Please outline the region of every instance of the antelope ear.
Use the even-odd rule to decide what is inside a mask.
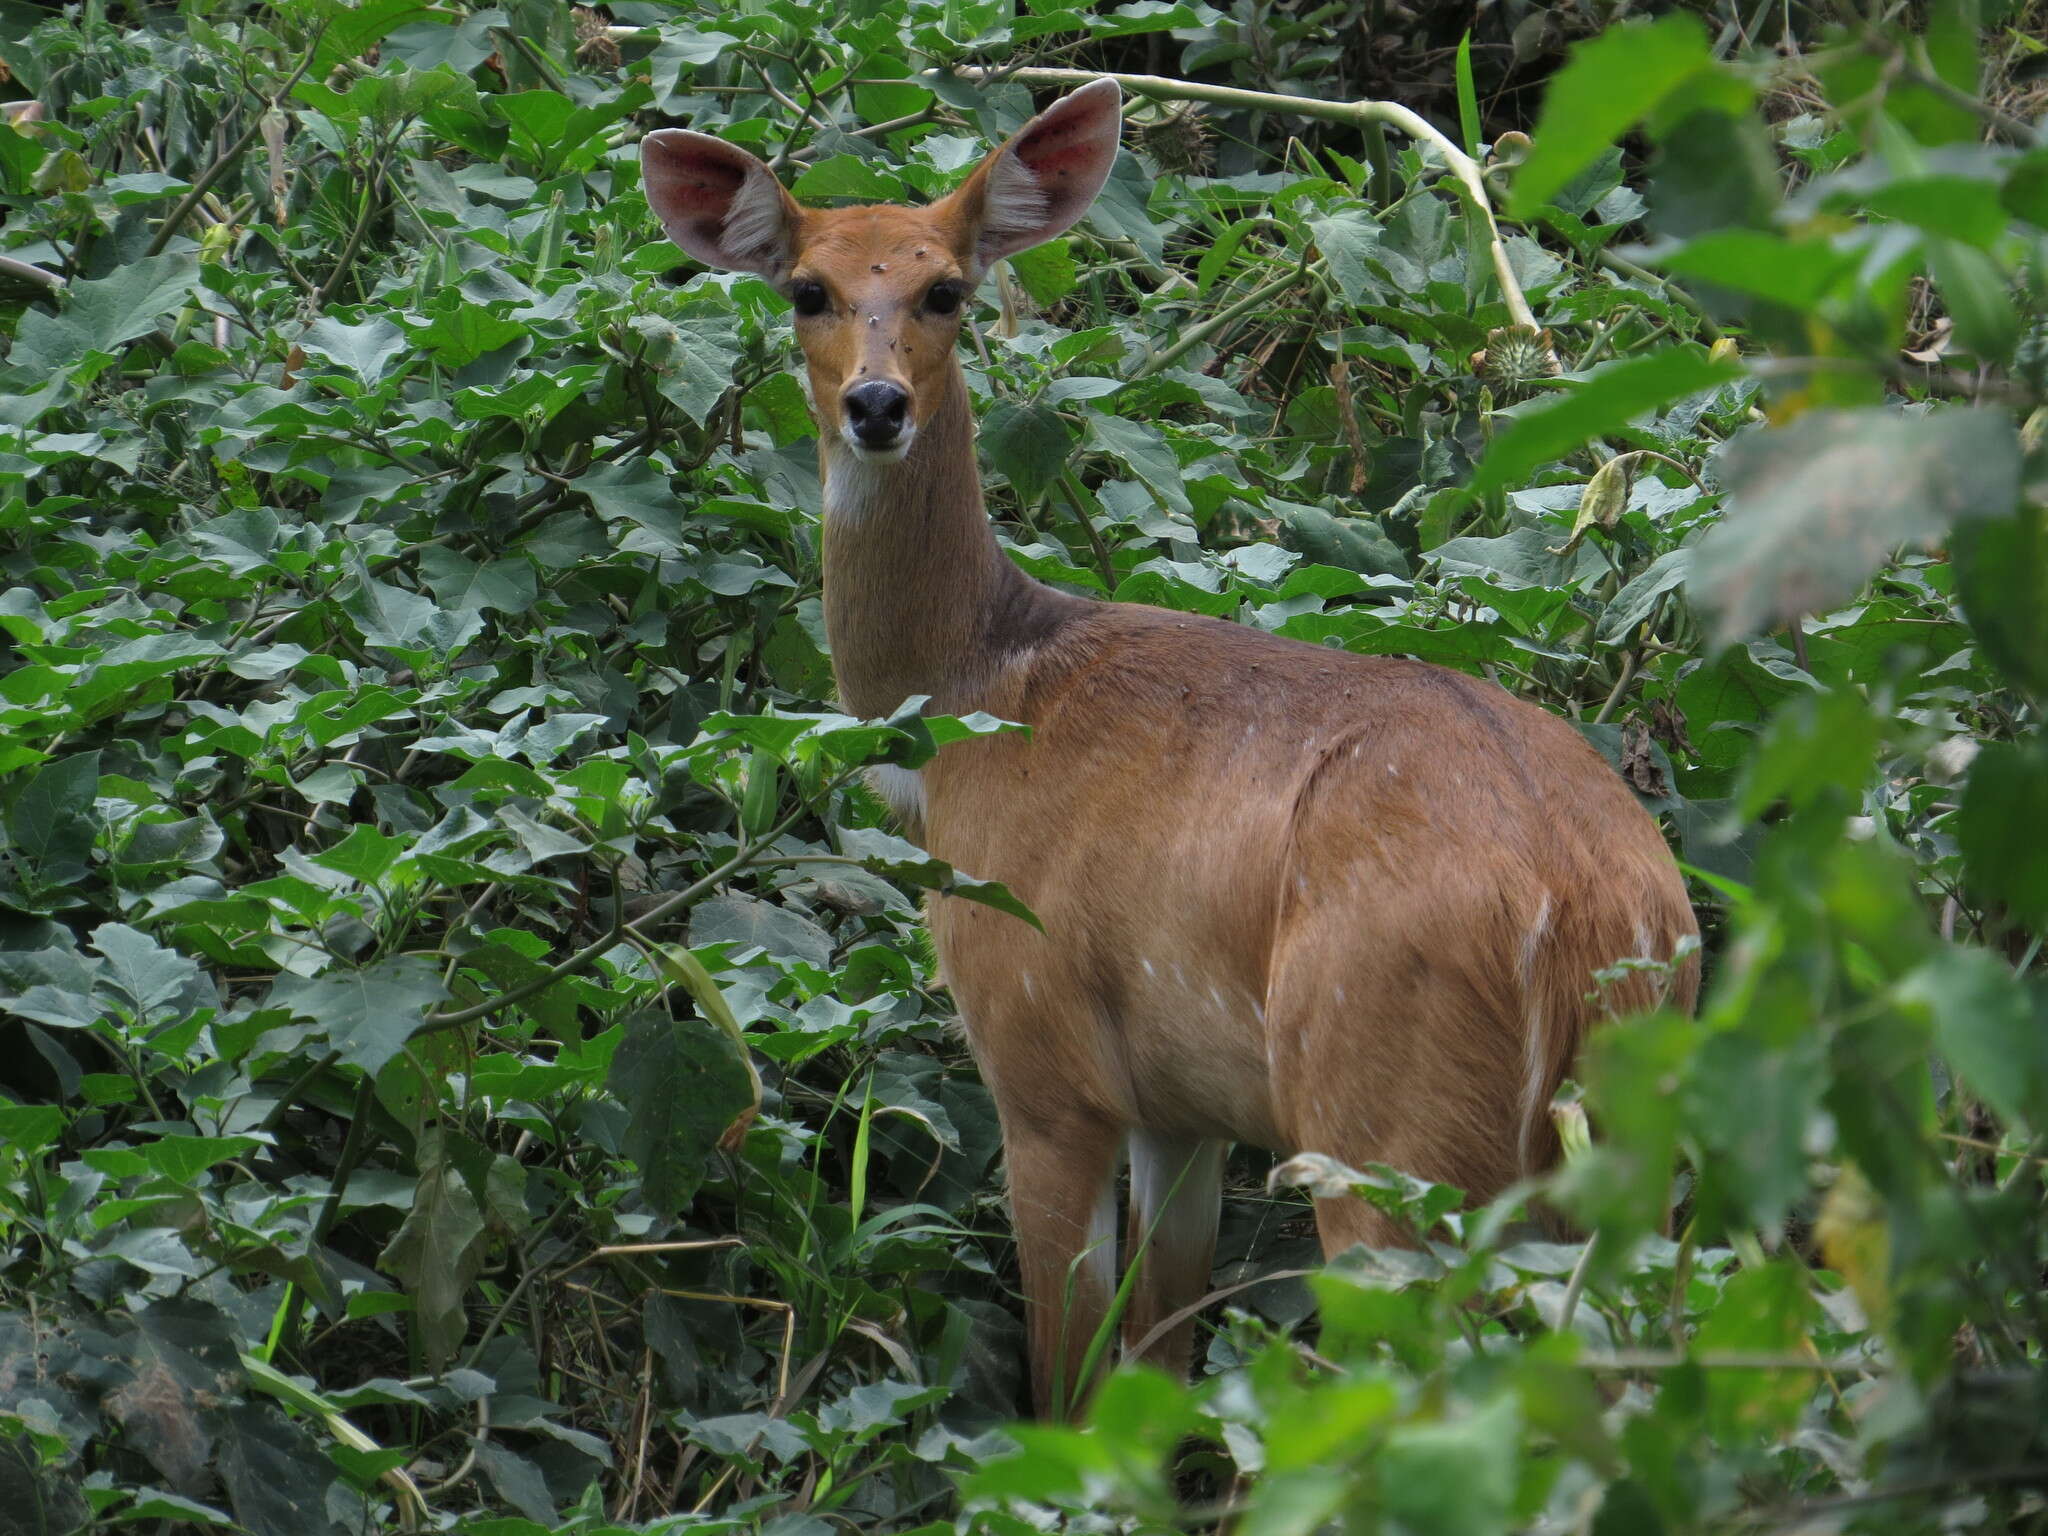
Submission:
[[[717,138],[686,130],[666,129],[648,133],[642,141],[643,185],[648,201],[673,242],[688,254],[713,267],[756,272],[775,279],[785,274],[795,248],[795,232],[803,211],[758,158]]]
[[[1009,141],[992,153],[944,204],[959,231],[957,255],[977,273],[1000,258],[1031,247],[1062,233],[1086,213],[1108,176],[1119,148],[1121,92],[1113,80],[1099,79],[1081,87],[1026,123]]]

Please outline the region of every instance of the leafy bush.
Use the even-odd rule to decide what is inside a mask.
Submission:
[[[1613,30],[1574,50],[1526,142],[1488,143],[1469,66],[1454,136],[1393,112],[1246,93],[1315,77],[1195,0],[1017,12],[1005,3],[568,8],[289,4],[0,18],[0,58],[42,110],[0,128],[8,350],[0,448],[1,714],[0,1529],[257,1532],[1168,1528],[1441,1532],[2018,1529],[2048,1509],[2041,1168],[2048,1123],[2047,459],[2042,446],[2048,151],[2025,120],[2032,23],[1939,3],[1911,37],[1856,20],[1750,59],[1686,13]],[[1119,1373],[1082,1427],[1002,1427],[1021,1401],[991,1111],[936,991],[916,893],[1016,904],[894,837],[858,774],[1003,722],[837,715],[817,604],[817,480],[780,297],[678,264],[637,191],[637,134],[683,120],[762,152],[810,199],[923,198],[947,187],[1070,61],[1188,75],[1139,90],[1128,153],[1083,233],[1018,259],[988,294],[969,363],[993,510],[1015,560],[1048,581],[1480,672],[1572,718],[1667,820],[1710,932],[1702,1018],[1651,1016],[1602,1033],[1582,1066],[1596,1141],[1543,1189],[1592,1239],[1543,1243],[1517,1220],[1535,1188],[1471,1212],[1455,1192],[1302,1157],[1279,1173],[1402,1214],[1415,1248],[1354,1255],[1301,1283],[1306,1209],[1240,1159],[1200,1381]]]

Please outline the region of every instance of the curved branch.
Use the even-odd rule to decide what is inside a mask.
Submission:
[[[985,69],[960,65],[949,72],[957,77],[977,81],[1012,81],[1033,85],[1079,85],[1098,78],[1112,79],[1129,92],[1155,100],[1193,101],[1254,111],[1282,113],[1362,127],[1383,125],[1434,147],[1464,188],[1486,224],[1494,272],[1513,324],[1535,330],[1534,316],[1511,268],[1479,164],[1420,115],[1396,102],[1369,100],[1337,102],[1181,80],[1163,76],[1055,68]]]

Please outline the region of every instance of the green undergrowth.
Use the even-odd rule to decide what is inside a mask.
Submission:
[[[2041,448],[2048,153],[2012,90],[2042,66],[2033,9],[1930,4],[1908,32],[1829,12],[1705,5],[1615,27],[1572,51],[1524,139],[1504,133],[1464,53],[1445,143],[1478,161],[1503,246],[1439,147],[1290,106],[1382,6],[740,0],[732,5],[107,4],[0,7],[0,60],[39,113],[0,127],[0,828],[0,1534],[753,1531],[1593,1532],[2026,1530],[2048,1526],[2041,1157],[2047,1152],[2048,456]],[[860,777],[1004,722],[837,714],[818,607],[818,477],[783,299],[757,280],[701,272],[660,237],[637,184],[639,134],[683,122],[750,147],[809,200],[925,199],[950,187],[1050,89],[949,72],[983,66],[1111,68],[1284,95],[1190,107],[1133,95],[1126,152],[1089,220],[984,287],[965,352],[992,512],[1013,559],[1048,582],[1476,672],[1573,720],[1663,819],[1703,917],[1709,982],[1697,1023],[1660,1013],[1600,1033],[1580,1068],[1595,1139],[1543,1192],[1593,1239],[1539,1241],[1521,1188],[1485,1210],[1392,1171],[1295,1164],[1318,1192],[1381,1202],[1415,1242],[1317,1267],[1305,1196],[1239,1155],[1194,1384],[1119,1372],[1077,1427],[1022,1426],[1021,1340],[993,1114],[937,988],[920,900],[1016,901],[900,840]],[[1518,327],[1501,264],[1541,329]]]

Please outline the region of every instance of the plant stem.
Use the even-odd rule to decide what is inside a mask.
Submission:
[[[694,903],[707,891],[747,866],[808,809],[800,805],[761,837],[742,846],[730,859],[691,885],[673,895],[629,923],[617,923],[603,935],[539,977],[468,1007],[449,1012],[427,1014],[413,1037],[474,1022],[541,993],[566,978],[589,969],[596,960],[623,941],[629,931],[638,938],[651,940],[650,929],[669,915]]]
[[[1437,150],[1485,220],[1494,271],[1513,324],[1534,330],[1536,321],[1511,267],[1478,163],[1419,114],[1397,103],[1373,100],[1333,102],[1143,74],[1128,74],[1069,69],[1031,68],[999,70],[957,66],[951,71],[956,77],[979,81],[998,80],[1040,85],[1078,85],[1106,77],[1129,91],[1157,100],[1195,101],[1253,111],[1273,112],[1349,124],[1364,129],[1377,125],[1390,127]]]
[[[279,105],[311,67],[326,28],[324,22],[316,32],[304,58],[283,85],[265,101],[262,111],[255,113],[246,129],[201,176],[160,227],[145,251],[145,257],[158,255],[215,185],[224,177],[259,134],[265,115]]]

